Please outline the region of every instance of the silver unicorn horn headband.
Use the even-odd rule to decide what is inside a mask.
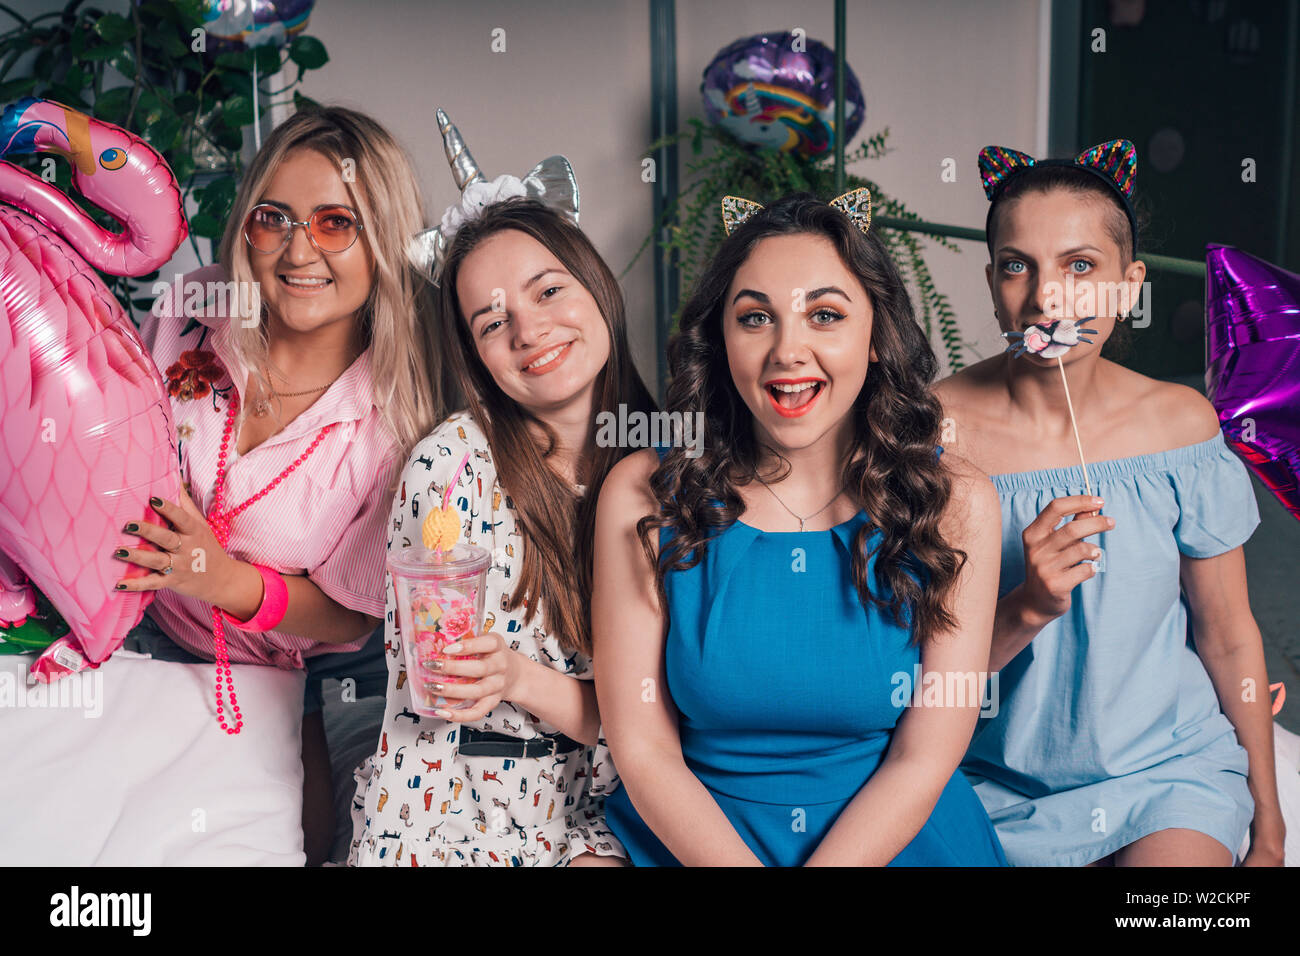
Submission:
[[[522,179],[506,174],[487,180],[470,153],[461,135],[440,107],[436,115],[446,155],[461,196],[460,201],[447,208],[439,225],[413,236],[411,254],[419,267],[429,274],[435,285],[439,284],[441,273],[451,239],[464,223],[479,217],[488,206],[515,197],[532,198],[557,211],[576,226],[579,215],[579,191],[571,165],[565,157],[558,155],[547,157],[531,169]]]

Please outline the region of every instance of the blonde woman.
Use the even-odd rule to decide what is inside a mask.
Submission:
[[[189,274],[158,306],[142,331],[169,383],[185,491],[179,502],[153,501],[165,523],[128,525],[125,534],[154,543],[158,552],[123,546],[114,555],[156,573],[120,581],[118,588],[159,592],[127,645],[165,659],[217,660],[217,719],[230,734],[241,728],[236,689],[224,684],[223,660],[307,670],[303,731],[305,849],[309,866],[324,861],[334,826],[319,686],[324,677],[352,677],[359,695],[384,693],[383,641],[373,636],[384,613],[385,524],[397,468],[442,415],[425,281],[407,258],[408,239],[422,228],[422,202],[410,162],[391,136],[371,118],[345,108],[326,108],[297,114],[272,132],[247,171],[220,246],[221,264]]]

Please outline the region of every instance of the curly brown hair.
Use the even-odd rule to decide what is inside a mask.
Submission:
[[[654,563],[650,532],[667,527],[674,533],[657,562],[656,581],[661,607],[666,608],[666,572],[691,569],[703,559],[709,540],[743,514],[746,506],[735,488],[755,480],[761,452],[750,413],[729,372],[722,327],[725,296],[736,274],[760,241],[771,236],[803,234],[828,238],[869,295],[873,306],[872,345],[876,354],[853,408],[853,439],[842,471],[846,492],[867,511],[867,520],[855,536],[852,575],[862,606],[889,613],[898,625],[912,627],[912,640],[919,644],[956,624],[947,604],[967,555],[947,544],[939,526],[951,496],[951,481],[936,452],[942,421],[941,405],[927,390],[938,369],[936,357],[917,323],[904,283],[882,242],[873,234],[863,234],[843,213],[808,194],[794,194],[761,209],[724,241],[698,281],[668,348],[670,412],[704,412],[703,452],[693,459],[681,445],[669,448],[649,481],[660,512],[641,518],[636,528],[647,557]],[[869,564],[874,559],[874,589],[868,579]]]

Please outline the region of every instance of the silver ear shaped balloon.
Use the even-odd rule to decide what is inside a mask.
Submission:
[[[418,266],[428,273],[436,285],[444,263],[449,243],[460,223],[478,216],[486,206],[501,199],[492,199],[493,187],[499,192],[535,199],[554,209],[576,226],[579,218],[579,191],[571,165],[565,157],[556,154],[541,161],[510,189],[511,176],[501,176],[490,182],[484,176],[465,144],[462,136],[440,107],[436,113],[446,155],[456,183],[462,194],[462,201],[449,208],[439,226],[425,230],[412,238],[411,255]],[[484,196],[476,203],[464,194],[475,185],[483,187]],[[460,215],[448,215],[458,210]]]

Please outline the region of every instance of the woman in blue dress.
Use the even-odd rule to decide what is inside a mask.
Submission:
[[[597,690],[605,734],[622,782],[606,801],[607,822],[638,865],[1006,865],[994,829],[958,765],[977,719],[992,625],[998,541],[997,501],[989,480],[952,454],[939,455],[940,407],[927,392],[936,360],[912,316],[908,295],[881,241],[869,232],[869,198],[863,190],[830,204],[792,196],[765,208],[728,197],[723,217],[730,233],[698,284],[670,347],[669,413],[703,418],[703,440],[635,452],[610,470],[598,498],[593,615]]]
[[[998,708],[980,723],[964,764],[1013,865],[1230,865],[1250,827],[1249,865],[1281,865],[1284,831],[1274,772],[1272,720],[1261,638],[1249,607],[1242,547],[1259,521],[1247,471],[1223,443],[1214,409],[1194,390],[1141,376],[1099,355],[1143,283],[1146,267],[1135,258],[1138,230],[1129,197],[1136,162],[1131,143],[1115,140],[1070,160],[1037,163],[1014,151],[990,146],[980,156],[990,199],[988,280],[999,323],[1007,333],[1064,318],[1085,317],[1097,336],[1064,350],[1060,371],[1053,354],[997,355],[946,379],[937,389],[952,421],[952,446],[992,476],[1002,505],[1002,567],[990,670],[998,672]],[[1091,488],[1087,494],[1061,376],[1067,377]],[[1154,332],[1145,332],[1142,347],[1160,347]]]

